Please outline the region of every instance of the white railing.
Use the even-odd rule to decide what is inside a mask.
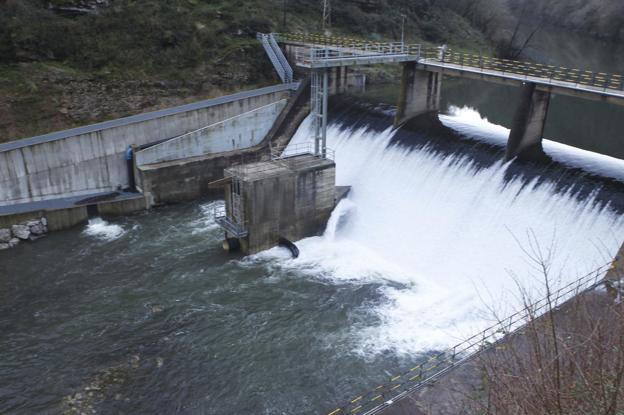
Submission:
[[[271,148],[271,160],[283,160],[292,157],[303,155],[310,155],[325,159],[334,160],[335,156],[335,152],[331,149],[327,148],[319,150],[320,154],[315,154],[315,148],[314,143],[301,143],[297,144],[293,144],[289,145],[285,148]]]
[[[269,43],[272,48],[284,71],[286,80],[283,82],[289,83],[293,81],[293,71],[285,56],[282,51],[277,42],[273,34],[269,34],[267,38]]]
[[[261,42],[266,53],[272,63],[280,78],[282,82],[287,83],[287,78],[285,70],[274,51],[268,39],[268,35],[260,33],[257,33],[257,39]]]
[[[225,230],[229,234],[235,237],[240,238],[246,237],[248,234],[245,223],[241,224],[236,222],[229,218],[227,214],[227,210],[225,205],[221,205],[215,207],[213,211],[215,222]]]
[[[308,48],[300,48],[296,50],[295,56],[297,62],[308,64],[315,62],[337,60],[349,58],[362,58],[392,56],[413,56],[415,60],[419,59],[421,55],[421,45],[417,44],[407,44],[399,42],[390,42],[388,43],[365,43],[349,45],[312,45]]]

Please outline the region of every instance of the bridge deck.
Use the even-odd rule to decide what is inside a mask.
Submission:
[[[450,76],[472,78],[470,79],[479,79],[496,83],[520,85],[527,82],[535,83],[540,90],[546,90],[564,95],[577,96],[588,99],[606,101],[622,105],[624,105],[624,90],[601,87],[589,84],[579,83],[554,77],[542,77],[528,73],[524,74],[512,72],[508,72],[439,61],[431,59],[420,59],[418,62],[420,68],[427,70],[436,71]]]
[[[304,68],[315,69],[348,66],[404,62],[417,62],[421,69],[439,72],[450,76],[463,77],[507,84],[518,85],[527,82],[535,83],[539,89],[596,100],[602,100],[624,105],[624,77],[620,75],[545,65],[536,63],[515,61],[434,48],[423,48],[419,45],[405,44],[399,42],[391,43],[368,42],[351,39],[295,34],[279,34],[279,41],[297,47],[296,57],[297,65]]]

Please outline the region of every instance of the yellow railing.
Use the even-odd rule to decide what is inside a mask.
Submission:
[[[402,373],[390,377],[388,381],[365,393],[355,397],[342,406],[331,411],[326,415],[371,415],[375,414],[428,383],[436,379],[453,368],[493,346],[503,341],[506,335],[513,333],[522,328],[526,322],[547,312],[549,308],[558,306],[574,295],[584,292],[593,288],[601,282],[603,274],[613,267],[611,262],[601,266],[571,283],[553,292],[549,296],[534,303],[494,325],[447,350],[430,356],[420,363]]]
[[[580,86],[587,86],[605,90],[624,91],[624,77],[621,75],[555,66],[530,62],[525,62],[498,58],[447,49],[442,53],[440,48],[432,47],[421,50],[418,45],[405,45],[406,54],[417,56],[419,60],[424,59],[424,64],[428,60],[430,64],[445,65],[454,65],[484,72],[488,71],[497,72],[502,76],[508,75],[521,76],[527,78],[539,78],[543,80],[565,82]],[[329,46],[355,48],[373,45],[383,45],[387,42],[373,42],[356,38],[343,36],[326,36],[315,34],[293,33],[281,33],[276,35],[281,42],[294,42],[322,46]]]
[[[605,89],[624,90],[624,79],[621,75],[590,71],[536,63],[511,60],[448,50],[441,54],[439,50],[428,48],[423,57],[438,63],[457,65],[461,67],[471,68],[490,71],[494,71],[526,77],[533,77],[588,86]]]

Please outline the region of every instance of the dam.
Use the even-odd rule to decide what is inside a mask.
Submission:
[[[621,245],[624,232],[624,181],[622,160],[544,139],[544,151],[555,161],[547,165],[504,161],[510,129],[494,122],[450,93],[440,113],[396,129],[395,109],[359,93],[328,97],[324,148],[333,150],[336,186],[352,186],[349,194],[332,209],[322,233],[296,240],[301,255],[296,259],[279,246],[246,256],[222,252],[223,233],[218,216],[228,202],[208,184],[222,179],[205,166],[229,167],[224,154],[197,153],[186,159],[161,157],[193,146],[199,136],[223,145],[218,129],[238,122],[241,111],[138,143],[135,160],[141,173],[136,185],[152,194],[131,214],[106,216],[106,207],[90,218],[86,206],[70,206],[84,210],[75,226],[53,233],[41,240],[0,253],[3,278],[0,308],[0,327],[6,335],[0,342],[0,370],[7,384],[0,389],[0,412],[65,411],[139,412],[327,414],[359,394],[491,325],[491,309],[505,316],[522,306],[516,294],[518,283],[540,299],[545,291],[520,250],[534,244],[553,248],[552,266],[559,276],[555,284],[562,286],[612,261]],[[300,85],[285,84],[250,94],[261,98],[247,109],[275,121],[300,92]],[[303,110],[285,150],[313,146],[317,122]],[[130,141],[113,150],[118,181],[97,191],[108,192],[119,186],[127,188],[124,154]],[[264,162],[251,152],[227,155],[242,166]],[[204,105],[239,108],[247,98],[239,96]],[[250,132],[224,150],[258,145]],[[71,189],[64,197],[88,197]],[[280,131],[273,131],[274,142],[280,141]],[[177,115],[190,118],[184,108]]]

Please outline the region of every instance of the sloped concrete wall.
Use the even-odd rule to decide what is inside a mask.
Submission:
[[[197,130],[137,152],[136,157],[136,164],[139,166],[200,156],[249,148],[260,143],[270,130],[279,115],[288,101],[284,99]]]
[[[142,145],[172,138],[287,98],[296,84],[287,84],[258,89],[168,109],[54,133],[0,145],[0,205],[28,202],[52,198],[101,192],[127,186],[129,181],[124,153],[129,145]]]

